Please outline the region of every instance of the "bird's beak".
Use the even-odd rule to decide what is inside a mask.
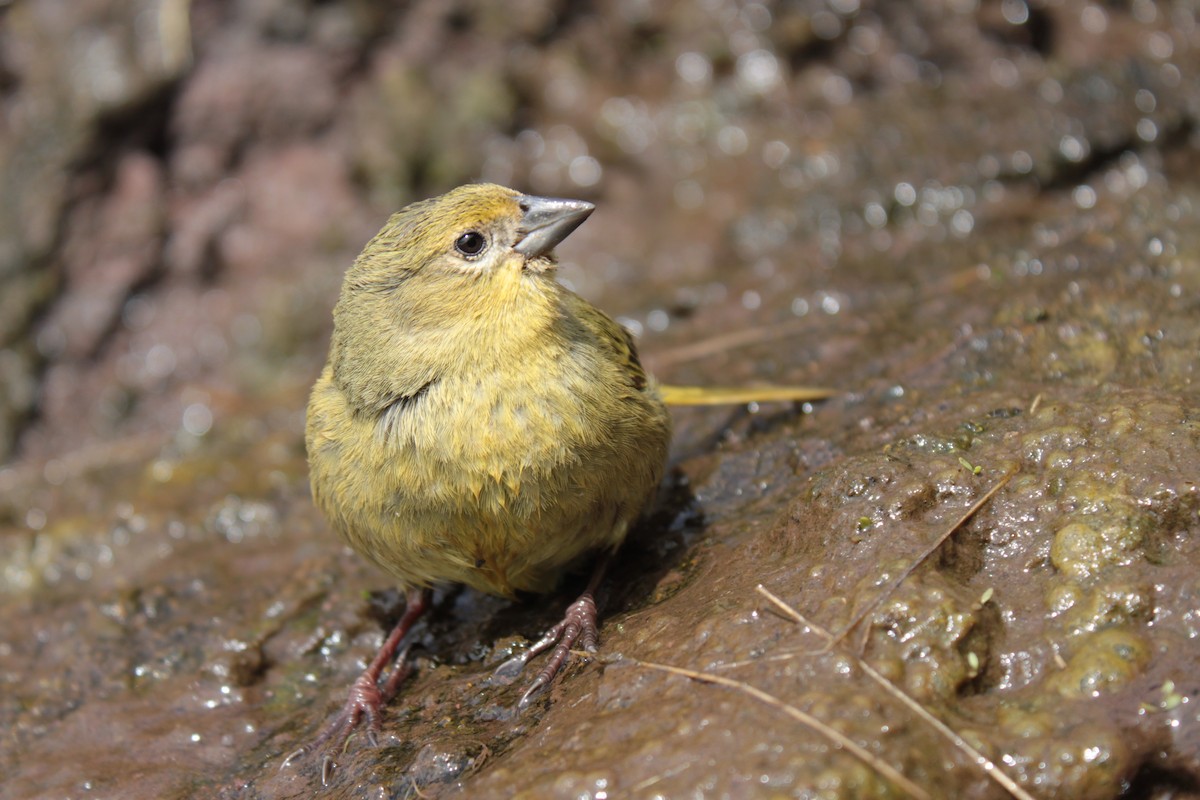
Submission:
[[[524,215],[517,232],[519,237],[513,249],[531,259],[546,255],[573,231],[591,214],[595,207],[592,203],[577,200],[528,196],[523,196],[519,202]]]

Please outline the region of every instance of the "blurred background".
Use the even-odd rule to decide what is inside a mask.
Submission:
[[[839,262],[864,248],[895,262],[916,242],[969,238],[1017,197],[1045,186],[1068,188],[1097,163],[1114,168],[1110,181],[1088,182],[1077,199],[1088,208],[1111,186],[1127,192],[1154,178],[1163,151],[1188,160],[1197,102],[1194,74],[1195,8],[1189,3],[987,0],[698,2],[304,2],[300,0],[18,0],[0,4],[0,90],[3,94],[0,190],[0,458],[48,458],[96,441],[145,433],[201,432],[254,394],[308,385],[319,362],[341,273],[387,215],[405,203],[471,180],[497,181],[530,192],[594,199],[601,211],[563,248],[567,283],[652,336],[714,304],[744,306],[765,323],[840,305],[819,291]]]
[[[831,384],[848,392],[812,418],[793,413],[679,415],[674,463],[689,498],[666,505],[665,534],[642,550],[647,565],[630,571],[633,601],[664,601],[678,590],[711,639],[681,631],[669,657],[749,629],[727,599],[752,593],[750,568],[738,582],[692,581],[693,570],[736,557],[792,568],[797,586],[818,579],[819,548],[780,556],[781,543],[811,508],[790,506],[806,473],[857,453],[881,454],[837,495],[865,499],[894,465],[888,446],[951,459],[911,506],[968,495],[957,440],[964,418],[1021,429],[1027,471],[1082,443],[1115,459],[1096,471],[1078,508],[1158,508],[1168,495],[1179,502],[1156,517],[1170,532],[1193,525],[1197,353],[1200,353],[1200,12],[1191,0],[0,0],[0,795],[10,797],[308,796],[313,772],[278,773],[277,764],[321,719],[378,641],[385,579],[345,552],[308,502],[302,433],[307,392],[323,361],[341,274],[392,211],[455,185],[487,179],[533,193],[594,200],[598,211],[560,248],[562,280],[627,325],[659,377],[675,382]],[[452,604],[431,622],[444,644],[426,651],[454,669],[422,670],[420,679],[458,681],[379,765],[370,752],[331,797],[450,789],[487,764],[471,796],[510,796],[513,785],[541,787],[534,796],[582,796],[616,786],[755,795],[768,775],[781,792],[807,784],[827,752],[807,744],[808,761],[755,738],[778,722],[748,717],[732,740],[648,729],[633,680],[604,696],[628,752],[601,734],[564,749],[548,732],[584,729],[595,720],[561,702],[539,729],[540,709],[511,721],[486,705],[465,720],[494,642],[517,631],[532,636],[550,616],[498,611],[487,599]],[[1117,797],[1132,787],[1192,786],[1200,772],[1193,717],[1174,733],[1147,724],[1132,693],[1113,709],[1058,714],[1058,688],[1030,718],[978,727],[1005,738],[1024,782],[1067,797]],[[965,616],[985,585],[999,597],[1033,583],[1004,563],[1048,564],[1053,501],[1033,492],[1069,484],[1069,459],[997,515],[1015,528],[986,573],[962,592]],[[1028,688],[1060,656],[1026,641],[1053,639],[1066,601],[1037,599],[1002,618],[1047,632],[994,633],[1000,677],[974,690]],[[915,773],[937,783],[944,770],[938,746],[903,745]],[[1114,589],[1093,604],[1139,624],[1155,616]],[[892,796],[885,781],[825,775],[855,796]],[[872,530],[893,499],[845,513],[845,529]],[[1159,619],[1195,619],[1191,588],[1156,609]],[[1089,440],[1079,431],[1166,431],[1148,446],[1143,440]],[[943,784],[944,796],[990,796],[987,782]],[[948,704],[969,673],[954,643]],[[1144,481],[1107,506],[1113,475]],[[1105,768],[1066,768],[1101,746]],[[440,739],[450,718],[475,738]],[[751,648],[729,643],[715,658],[737,659]],[[1104,733],[1074,741],[1065,725]],[[711,772],[687,771],[703,751]]]

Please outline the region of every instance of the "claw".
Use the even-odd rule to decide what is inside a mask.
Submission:
[[[385,641],[371,664],[354,683],[342,708],[326,725],[316,737],[283,760],[281,770],[297,759],[327,745],[335,751],[344,747],[351,734],[360,722],[365,722],[367,740],[372,747],[377,746],[381,727],[383,705],[393,697],[401,684],[412,670],[407,658],[407,647],[396,656],[399,644],[428,605],[429,595],[427,590],[412,590],[408,594],[405,612]],[[337,764],[327,752],[322,758],[321,773],[322,785],[328,785]],[[394,658],[399,661],[381,690],[379,680],[384,669]]]
[[[330,755],[324,754],[322,761],[321,779],[323,786],[328,786],[335,768],[336,764]]]
[[[284,759],[280,766],[281,771],[287,767],[294,760],[307,754],[311,748],[309,745],[305,745],[294,751]]]
[[[532,696],[539,690],[545,686],[548,681],[544,680],[540,673],[530,684],[518,702],[518,709],[523,710],[527,708],[530,704]]]
[[[518,703],[520,709],[526,708],[534,694],[552,681],[568,660],[572,646],[578,641],[588,652],[595,652],[597,644],[597,611],[591,587],[569,606],[562,620],[550,629],[521,657],[521,667],[531,658],[552,647],[554,648],[545,665],[523,694]],[[511,659],[499,668],[503,669],[517,659]]]
[[[504,684],[510,683],[518,677],[528,660],[528,652],[511,657],[498,666],[492,674]]]

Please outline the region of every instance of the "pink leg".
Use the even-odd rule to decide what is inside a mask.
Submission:
[[[606,555],[597,564],[585,590],[567,609],[563,619],[551,628],[524,653],[508,660],[497,669],[497,673],[506,678],[514,677],[534,657],[552,647],[552,651],[545,665],[522,695],[518,707],[525,708],[536,692],[552,682],[569,657],[571,648],[576,645],[589,652],[595,652],[598,643],[597,614],[594,595],[610,561],[610,556]]]
[[[406,596],[406,606],[404,614],[394,627],[371,663],[355,682],[344,705],[315,738],[287,757],[282,766],[286,766],[295,759],[331,743],[335,750],[343,746],[358,723],[365,720],[368,740],[372,746],[376,745],[381,726],[382,706],[393,697],[403,681],[411,672],[406,649],[398,656],[397,665],[381,690],[378,684],[384,668],[393,660],[400,643],[430,602],[430,591],[425,589],[411,589]],[[322,767],[322,782],[327,784],[335,764],[331,756],[326,753]]]

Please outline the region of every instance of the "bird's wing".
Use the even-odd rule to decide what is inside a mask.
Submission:
[[[565,293],[569,313],[589,332],[600,345],[609,351],[621,374],[627,377],[630,386],[639,392],[647,388],[650,382],[638,356],[636,345],[630,332],[606,314],[573,293]]]

